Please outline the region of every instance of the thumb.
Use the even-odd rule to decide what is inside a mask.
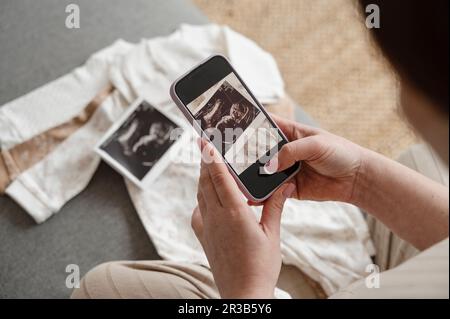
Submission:
[[[260,223],[264,228],[274,234],[279,234],[280,228],[280,221],[282,212],[286,199],[290,197],[294,191],[296,187],[293,183],[287,183],[279,188],[264,204],[261,217]]]
[[[303,160],[310,160],[314,158],[320,149],[320,144],[318,143],[318,139],[314,136],[310,136],[294,141],[290,142],[282,146],[279,152],[272,157],[264,166],[264,171],[268,174],[272,174],[276,172],[285,170],[293,165],[297,162]]]

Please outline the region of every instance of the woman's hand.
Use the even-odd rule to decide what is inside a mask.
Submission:
[[[202,162],[200,179],[197,196],[198,204],[192,215],[192,226],[198,238],[204,249],[221,296],[225,298],[273,298],[274,289],[279,275],[281,264],[280,241],[280,218],[285,200],[295,191],[295,185],[291,183],[284,185],[264,203],[261,219],[257,220],[244,199],[236,183],[212,145],[204,140],[199,141],[202,152]]]
[[[291,166],[298,161],[303,161],[303,166],[294,179],[296,184],[296,193],[292,196],[298,199],[317,200],[331,200],[349,202],[354,201],[353,194],[359,173],[363,165],[364,149],[349,141],[320,129],[311,127],[274,116],[272,117],[291,142],[283,146],[279,152],[266,165],[265,170],[270,173],[283,170]]]
[[[265,168],[269,173],[286,169],[298,161],[303,160],[303,167],[295,177],[296,191],[293,196],[298,199],[343,201],[356,205],[379,220],[400,237],[420,249],[427,248],[448,236],[448,187],[439,184],[404,166],[381,155],[357,145],[345,139],[319,129],[310,127],[273,116],[275,121],[291,142],[283,146],[276,156],[269,161]]]

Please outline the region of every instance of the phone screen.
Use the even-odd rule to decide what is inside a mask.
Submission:
[[[201,65],[178,83],[176,92],[202,131],[214,145],[253,197],[257,199],[265,197],[294,172],[298,168],[297,164],[283,172],[269,175],[264,172],[263,166],[287,141],[284,136],[270,118],[228,62],[222,57],[216,56]],[[190,90],[182,94],[185,89]]]

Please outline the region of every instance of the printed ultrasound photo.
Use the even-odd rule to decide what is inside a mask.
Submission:
[[[100,147],[100,148],[126,169],[140,181],[145,176],[176,140],[170,140],[171,131],[178,126],[148,103],[143,101],[122,124]]]
[[[247,128],[257,116],[260,111],[237,90],[225,80],[217,91],[213,95],[209,100],[194,116],[195,119],[201,121],[201,127],[208,135],[208,130],[215,129],[219,130],[222,135],[222,145],[217,145],[215,146],[222,150],[222,154],[225,154],[226,152],[241,134],[233,134],[233,136],[225,136],[225,128],[229,128],[234,129],[238,128],[242,129],[241,132]],[[213,139],[212,138],[212,143],[216,144]]]

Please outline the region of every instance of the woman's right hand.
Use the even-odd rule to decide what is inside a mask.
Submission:
[[[334,135],[319,128],[315,128],[274,116],[273,118],[290,142],[284,145],[281,149],[265,166],[265,170],[270,173],[283,170],[291,166],[298,161],[303,161],[302,168],[294,178],[297,188],[292,197],[307,200],[328,200],[341,201],[350,203],[354,201],[354,191],[357,183],[358,175],[364,165],[364,159],[365,149],[341,137]]]
[[[286,169],[298,161],[303,161],[303,166],[293,179],[296,185],[293,197],[298,199],[342,201],[356,205],[379,220],[401,238],[410,243],[420,250],[425,249],[448,237],[449,218],[448,211],[449,206],[448,187],[442,185],[403,165],[342,138],[320,129],[307,126],[273,116],[275,121],[291,142],[285,144],[265,168],[266,171],[278,171]]]

